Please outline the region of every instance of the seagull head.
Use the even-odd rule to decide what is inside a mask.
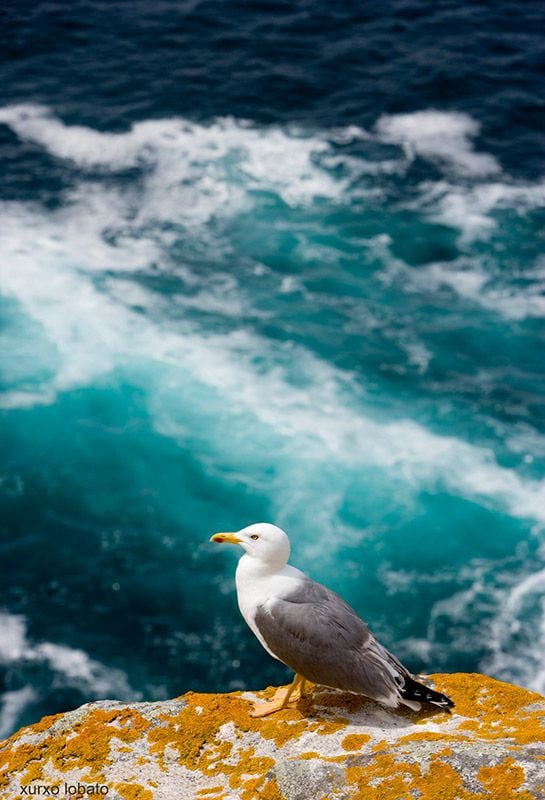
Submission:
[[[254,523],[236,532],[227,532],[217,533],[212,536],[210,541],[220,543],[226,542],[240,545],[245,551],[247,555],[275,568],[280,568],[287,563],[290,552],[290,545],[288,536],[281,528],[269,523]]]

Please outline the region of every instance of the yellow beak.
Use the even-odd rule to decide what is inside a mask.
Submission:
[[[241,539],[237,537],[235,533],[229,532],[224,532],[220,533],[217,533],[212,536],[209,541],[211,542],[222,543],[226,542],[235,544],[239,544],[241,541]]]

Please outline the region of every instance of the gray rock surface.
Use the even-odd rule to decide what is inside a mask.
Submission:
[[[271,697],[273,687],[261,693],[189,694],[172,701],[127,704],[109,700],[93,703],[22,729],[0,745],[0,797],[4,800],[22,800],[26,797],[106,797],[110,800],[352,800],[487,800],[545,800],[545,697],[480,675],[432,675],[430,683],[453,698],[456,705],[452,714],[434,710],[418,714],[405,710],[390,710],[363,698],[317,688],[313,697],[270,717],[255,719],[248,714],[252,701]]]

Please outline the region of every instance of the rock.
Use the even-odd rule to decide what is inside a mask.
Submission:
[[[111,701],[95,702],[22,729],[0,745],[0,795],[3,800],[22,800],[26,797],[107,797],[112,800],[357,800],[530,800],[545,798],[545,697],[477,674],[431,675],[431,685],[450,696],[456,704],[453,714],[430,709],[423,713],[387,709],[364,698],[319,688],[313,698],[268,718],[254,719],[248,715],[251,700],[271,698],[273,687],[260,693],[202,694],[190,693],[171,701],[129,704]]]

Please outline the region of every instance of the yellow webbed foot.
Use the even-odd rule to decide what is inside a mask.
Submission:
[[[271,700],[264,703],[255,703],[249,715],[255,718],[263,717],[284,709],[290,705],[296,703],[302,698],[306,696],[305,687],[305,680],[302,676],[296,675],[292,684],[288,687],[279,687]]]
[[[250,717],[257,718],[263,717],[284,709],[288,706],[282,701],[277,701],[273,700],[267,702],[254,704],[253,708],[249,713]]]

